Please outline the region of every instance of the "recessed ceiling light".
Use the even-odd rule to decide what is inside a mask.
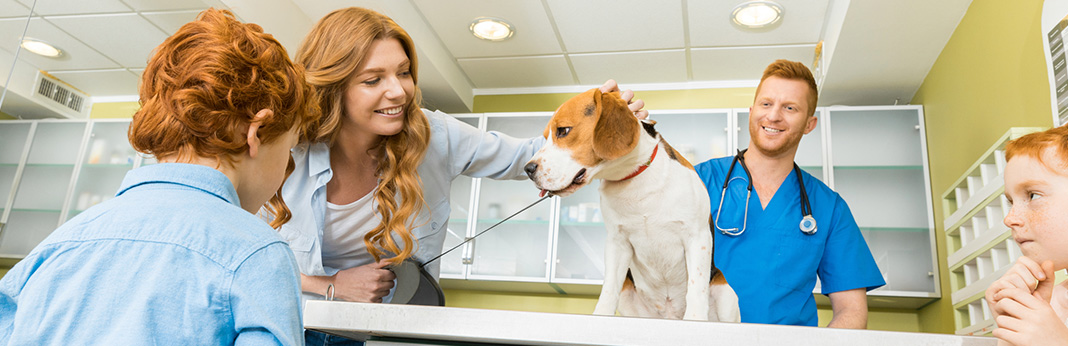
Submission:
[[[782,18],[784,11],[783,6],[771,1],[749,1],[736,6],[733,10],[731,16],[733,23],[745,28],[762,28],[779,22]]]
[[[507,22],[499,18],[485,17],[479,17],[472,22],[469,28],[473,35],[481,39],[492,41],[501,41],[509,38],[514,35],[514,28]]]
[[[49,43],[39,40],[30,38],[26,38],[22,40],[21,46],[31,52],[43,56],[53,58],[60,57],[63,53],[63,51]]]

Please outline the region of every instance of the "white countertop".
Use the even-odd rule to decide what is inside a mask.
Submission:
[[[307,301],[304,314],[305,328],[362,340],[369,337],[392,344],[405,343],[435,344],[431,341],[471,342],[515,345],[809,345],[866,345],[870,346],[929,345],[996,345],[995,338],[936,334],[857,330],[752,324],[686,321],[620,317],[440,307],[323,301]]]

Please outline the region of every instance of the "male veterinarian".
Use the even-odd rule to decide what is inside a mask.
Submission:
[[[818,276],[823,294],[829,296],[833,311],[830,328],[867,328],[866,291],[880,287],[885,283],[845,201],[819,180],[795,167],[794,160],[802,136],[816,128],[817,119],[814,115],[817,99],[817,88],[811,72],[802,63],[778,60],[767,67],[759,84],[749,118],[750,145],[741,155],[709,160],[695,167],[706,187],[712,203],[715,266],[719,268],[738,295],[742,322],[817,326],[817,307],[812,293]],[[815,221],[803,219],[803,214],[813,216]]]

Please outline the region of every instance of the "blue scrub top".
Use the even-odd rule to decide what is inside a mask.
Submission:
[[[802,233],[798,227],[802,217],[798,182],[794,172],[788,175],[764,210],[755,190],[749,200],[747,226],[744,233],[737,236],[724,235],[714,227],[714,263],[724,274],[728,282],[738,295],[742,322],[757,323],[818,326],[816,303],[812,293],[819,276],[823,294],[859,288],[870,290],[883,286],[885,282],[863,237],[845,201],[821,181],[802,171],[802,177],[819,230],[813,236]],[[722,204],[722,212],[714,223],[721,228],[742,228],[746,202],[748,179],[739,162],[730,177],[742,177],[731,182]],[[711,216],[716,218],[725,175],[734,157],[730,156],[707,161],[694,167],[707,188],[712,205]]]

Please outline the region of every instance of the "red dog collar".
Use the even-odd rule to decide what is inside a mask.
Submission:
[[[657,155],[659,143],[654,147],[654,151],[648,161],[637,169],[637,170],[624,178],[614,182],[621,182],[632,178],[638,175],[648,168]]]

